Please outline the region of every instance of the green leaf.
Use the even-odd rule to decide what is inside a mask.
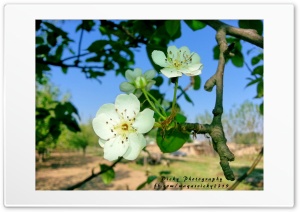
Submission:
[[[243,55],[240,51],[236,51],[234,52],[235,56],[231,58],[231,60],[234,66],[235,65],[237,67],[243,67],[244,63],[244,59]]]
[[[157,176],[153,175],[149,176],[148,176],[147,180],[143,183],[138,186],[136,190],[138,190],[142,189],[145,185],[150,184],[156,179],[157,179]]]
[[[214,60],[218,60],[219,58],[220,52],[219,47],[217,44],[213,49],[213,58]]]
[[[103,50],[105,46],[105,45],[109,44],[109,41],[105,40],[98,40],[96,41],[95,41],[86,49],[90,52],[98,52]]]
[[[264,93],[263,85],[263,81],[261,80],[257,85],[257,94],[256,98],[260,98],[263,97]]]
[[[199,75],[195,76],[194,75],[194,80],[193,89],[195,90],[199,90],[201,86],[201,79]]]
[[[63,45],[59,45],[56,50],[55,57],[55,61],[59,62],[61,58],[63,51]]]
[[[174,152],[181,148],[184,144],[184,143],[188,141],[190,137],[190,134],[188,133],[178,131],[178,129],[174,128],[170,129],[172,130],[166,131],[162,136],[162,130],[160,129],[158,130],[157,135],[157,143],[160,149],[163,153],[169,153]]]
[[[180,20],[167,20],[165,23],[166,30],[168,34],[169,34],[172,39],[177,32],[178,34],[178,30],[180,29]]]
[[[263,53],[260,54],[252,58],[251,63],[252,65],[256,65],[257,64],[262,60],[263,60]]]
[[[153,79],[154,81],[155,79],[155,85],[158,87],[162,85],[163,81],[163,77],[159,76]]]
[[[194,31],[201,29],[203,29],[206,25],[206,24],[198,20],[184,20],[185,23]]]
[[[245,87],[248,87],[254,84],[259,82],[260,81],[261,81],[260,77],[259,79],[255,79],[247,78],[251,80]]]
[[[258,75],[263,76],[263,66],[258,66],[252,71],[252,75]]]
[[[36,54],[39,55],[43,54],[47,55],[49,53],[50,49],[51,48],[47,45],[41,45],[37,47],[36,48]]]
[[[100,164],[101,171],[105,171],[104,173],[100,174],[101,177],[103,182],[107,185],[110,184],[115,177],[115,174],[114,169],[104,164]]]
[[[263,31],[263,22],[260,20],[239,20],[239,22],[238,23],[240,28],[249,29],[255,29],[259,35],[262,35]]]
[[[100,62],[101,60],[101,55],[96,55],[98,56],[91,57],[86,59],[86,62]]]
[[[44,39],[41,37],[37,36],[36,39],[36,44],[43,44],[44,43]]]
[[[62,71],[65,75],[67,72],[68,68],[66,67],[61,67],[62,69]]]
[[[261,103],[259,107],[260,113],[262,115],[263,115],[264,109],[264,103]]]
[[[48,32],[47,41],[51,46],[55,46],[57,43],[57,37],[58,35],[56,33],[52,32]]]
[[[160,170],[159,175],[167,175],[171,174],[171,171],[161,171]]]
[[[180,85],[178,88],[183,94],[186,100],[187,101],[191,103],[193,106],[194,104],[192,100],[188,95],[182,88]]]
[[[177,122],[181,124],[186,122],[187,119],[186,116],[183,115],[178,113],[177,115],[176,113],[175,119]]]

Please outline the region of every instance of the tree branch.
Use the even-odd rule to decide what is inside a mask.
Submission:
[[[225,28],[226,33],[229,35],[231,35],[246,41],[255,45],[259,47],[263,48],[263,37],[258,34],[256,30],[251,29],[247,29],[237,28],[217,20],[200,20],[204,23],[205,23],[216,30],[217,31],[221,28]]]
[[[63,190],[73,190],[81,186],[87,182],[91,180],[99,175],[104,173],[110,170],[118,163],[122,160],[122,157],[120,157],[108,168],[104,170],[100,170],[98,173],[94,173],[94,169],[92,169],[92,174],[88,177],[82,181],[72,186],[66,188],[60,189]]]

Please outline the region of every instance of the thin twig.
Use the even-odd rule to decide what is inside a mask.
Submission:
[[[263,155],[263,146],[260,152],[250,168],[249,169],[248,171],[238,178],[234,184],[227,189],[229,190],[233,190],[247,177],[251,174],[261,159]]]
[[[88,177],[82,181],[72,186],[62,189],[63,190],[73,190],[81,186],[87,182],[91,180],[99,175],[104,173],[110,170],[118,163],[122,160],[122,157],[119,157],[113,164],[106,169],[105,170],[101,170],[97,173],[93,173],[95,172],[92,170],[92,174]]]

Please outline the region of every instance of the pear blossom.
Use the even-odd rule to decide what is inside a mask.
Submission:
[[[156,71],[154,70],[149,70],[142,74],[142,70],[140,68],[136,68],[133,70],[128,70],[125,72],[125,76],[128,81],[129,82],[124,82],[120,84],[120,90],[128,94],[131,93],[135,94],[138,97],[140,97],[142,93],[142,89],[150,90],[150,89],[155,83],[156,82],[152,79],[155,77],[156,73]]]
[[[193,52],[191,54],[188,47],[184,46],[178,49],[176,46],[169,46],[167,50],[167,57],[162,51],[154,50],[152,53],[152,58],[154,62],[155,63],[164,68],[160,70],[165,76],[169,78],[181,76],[184,74],[188,76],[195,76],[201,74],[202,69],[204,64],[200,63],[200,58],[198,54]]]
[[[154,113],[152,110],[147,108],[140,112],[140,103],[137,97],[132,94],[121,94],[116,97],[115,104],[105,104],[101,106],[92,122],[93,128],[95,132],[99,137],[99,145],[104,148],[104,158],[110,161],[112,161],[122,157],[128,160],[132,160],[136,159],[140,152],[146,145],[146,141],[143,135],[152,129],[155,121],[153,117]]]

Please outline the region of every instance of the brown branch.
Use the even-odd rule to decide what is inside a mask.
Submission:
[[[63,190],[73,190],[81,186],[87,182],[91,180],[99,175],[104,173],[110,170],[118,163],[122,160],[122,157],[119,157],[113,164],[106,169],[104,170],[100,170],[98,173],[94,173],[94,169],[92,169],[92,174],[88,177],[82,181],[72,186],[66,188],[60,189]]]
[[[259,47],[263,48],[263,37],[258,34],[256,30],[252,29],[247,29],[237,28],[217,20],[200,20],[210,26],[217,31],[221,28],[225,28],[226,33],[229,35],[239,38],[255,45]]]
[[[229,190],[233,190],[247,177],[252,173],[257,165],[261,159],[263,155],[263,146],[260,152],[250,168],[249,169],[248,171],[238,178],[234,184],[227,189]]]

